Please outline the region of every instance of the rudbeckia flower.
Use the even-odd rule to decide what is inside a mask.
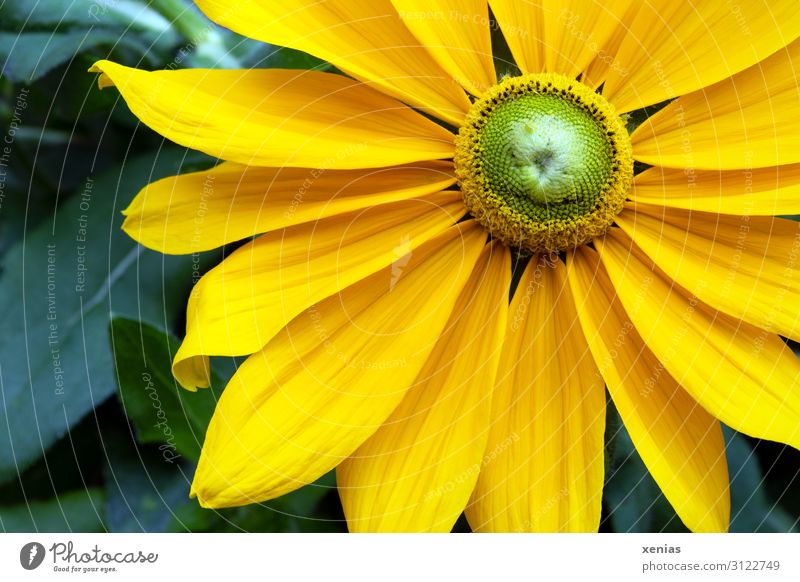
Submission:
[[[168,139],[225,161],[210,170],[160,180],[143,189],[126,211],[125,231],[144,245],[165,253],[196,253],[236,241],[246,241],[200,280],[189,297],[186,334],[172,368],[177,379],[189,391],[209,384],[209,356],[248,356],[224,390],[207,433],[191,492],[206,507],[232,506],[272,499],[313,481],[334,468],[348,527],[353,531],[449,531],[463,511],[474,531],[593,531],[600,525],[607,391],[649,471],[686,526],[695,531],[726,531],[729,521],[729,481],[720,421],[749,435],[800,447],[800,363],[782,338],[800,339],[799,223],[781,217],[800,209],[800,123],[797,73],[800,69],[800,13],[794,0],[723,2],[522,0],[289,0],[285,2],[198,0],[198,7],[216,23],[257,40],[305,51],[334,65],[340,72],[281,70],[186,70],[147,72],[106,61],[95,63],[102,87],[115,85],[136,117]],[[498,27],[515,64],[493,60],[492,29]]]

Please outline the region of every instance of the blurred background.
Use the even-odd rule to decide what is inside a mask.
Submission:
[[[217,398],[239,362],[231,359],[215,359],[211,391],[182,392],[171,378],[170,363],[184,328],[185,302],[193,283],[233,248],[200,255],[167,257],[140,247],[120,231],[123,210],[144,184],[168,175],[212,167],[217,160],[173,145],[136,121],[115,90],[98,91],[95,75],[86,72],[95,60],[106,58],[143,69],[212,68],[331,68],[309,55],[246,39],[210,23],[186,0],[0,0],[0,532],[180,532],[187,531],[346,532],[333,473],[294,493],[268,503],[223,511],[204,510],[187,495],[205,431]],[[732,500],[732,532],[796,532],[800,523],[800,452],[788,447],[726,431]],[[608,409],[606,475],[601,532],[686,531],[643,465],[611,405]],[[470,531],[463,517],[454,531]]]

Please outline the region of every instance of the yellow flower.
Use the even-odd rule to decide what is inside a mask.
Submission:
[[[313,481],[334,467],[350,530],[449,530],[464,509],[472,529],[488,531],[589,531],[598,529],[604,473],[606,387],[643,460],[684,523],[695,531],[725,531],[729,521],[728,476],[720,421],[752,436],[800,446],[800,364],[780,336],[800,341],[800,227],[783,217],[800,209],[800,122],[798,92],[800,17],[795,1],[714,2],[550,0],[534,3],[517,0],[289,0],[282,2],[197,0],[209,18],[246,36],[315,54],[347,74],[285,70],[191,70],[146,72],[105,61],[96,64],[101,86],[115,85],[138,119],[177,143],[226,160],[212,170],[160,180],[143,189],[126,212],[125,230],[142,244],[165,253],[197,253],[256,235],[201,279],[190,296],[186,337],[174,361],[174,374],[187,390],[208,385],[208,355],[249,356],[226,387],[207,434],[192,490],[203,506],[222,507],[268,500]],[[490,33],[496,20],[519,70],[494,66]],[[670,101],[650,117],[628,117],[629,112]]]

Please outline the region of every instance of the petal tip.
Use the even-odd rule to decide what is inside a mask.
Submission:
[[[186,339],[173,359],[172,370],[173,375],[181,387],[191,392],[195,392],[200,388],[209,388],[211,375],[210,362],[208,357],[204,355],[193,354],[181,353],[181,350],[187,350],[186,345]]]
[[[215,496],[205,487],[201,486],[198,482],[202,480],[199,476],[200,474],[200,467],[198,467],[198,471],[196,473],[190,489],[189,496],[190,499],[196,499],[200,506],[205,509],[216,509],[224,506],[216,503],[215,502]]]
[[[101,90],[115,85],[107,70],[111,64],[112,67],[115,63],[107,60],[98,60],[88,70],[89,73],[99,73],[98,82],[98,86]]]

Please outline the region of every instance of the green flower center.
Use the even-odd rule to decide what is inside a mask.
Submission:
[[[568,250],[603,234],[622,207],[632,179],[632,158],[629,138],[624,125],[604,98],[579,82],[558,75],[540,74],[506,79],[473,104],[456,141],[456,170],[468,210],[494,235],[507,244],[531,252]]]

